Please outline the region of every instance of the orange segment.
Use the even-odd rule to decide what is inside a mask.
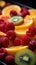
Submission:
[[[28,46],[17,46],[15,47],[5,48],[7,52],[7,54],[15,56],[15,55],[17,52],[28,48]]]
[[[27,15],[25,18],[25,22],[31,19],[33,20],[33,25],[36,26],[36,15]]]
[[[10,11],[13,10],[15,10],[18,14],[20,12],[21,8],[19,6],[15,5],[11,5],[6,7],[5,7],[2,12],[3,15],[10,16]]]
[[[0,36],[6,36],[6,34],[0,31]]]
[[[36,9],[29,9],[30,15],[36,15]]]
[[[16,34],[16,36],[20,38],[24,35],[26,35],[26,31],[29,29],[25,30],[19,29],[20,30],[15,30]]]
[[[6,2],[1,0],[0,2],[0,6],[3,7],[6,5]]]
[[[17,36],[21,38],[22,36],[26,34],[26,30],[27,31],[29,27],[33,26],[33,20],[32,19],[30,20],[25,20],[24,18],[24,23],[22,25],[16,26],[15,27],[15,31]]]

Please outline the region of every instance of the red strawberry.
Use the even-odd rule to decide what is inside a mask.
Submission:
[[[21,43],[21,41],[17,36],[14,41],[14,46],[19,46]]]
[[[0,59],[3,59],[7,54],[6,50],[4,48],[0,48]]]
[[[1,40],[2,45],[4,48],[8,47],[9,43],[9,39],[6,37],[2,37]]]
[[[22,37],[21,41],[21,45],[25,45],[24,46],[29,44],[30,39],[31,40],[29,36],[26,35]]]
[[[15,29],[15,25],[12,23],[7,23],[5,26],[6,32],[10,30],[14,30]]]
[[[10,30],[8,32],[7,30],[7,34],[6,32],[8,38],[13,41],[15,39],[16,35],[14,31]]]
[[[17,14],[18,13],[14,10],[11,10],[10,13],[11,18],[12,16],[16,16]]]
[[[9,65],[14,63],[14,57],[10,55],[9,55],[5,57],[4,61],[8,64],[9,64]]]

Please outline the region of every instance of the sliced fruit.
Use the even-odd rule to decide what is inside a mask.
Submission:
[[[36,15],[27,15],[24,20],[25,20],[25,22],[32,19],[33,21],[33,25],[36,26]]]
[[[31,15],[36,15],[36,9],[29,9],[30,16]]]
[[[19,25],[23,23],[24,21],[22,17],[20,16],[14,16],[8,20],[8,22],[12,22],[16,25]]]
[[[35,55],[31,50],[27,49],[20,51],[16,54],[15,59],[15,63],[18,65],[34,65],[35,63]]]
[[[5,33],[0,31],[0,36],[6,36],[6,34]]]
[[[28,48],[28,46],[15,46],[17,47],[13,46],[15,47],[5,48],[7,52],[7,54],[15,56],[15,55],[18,51],[23,50]]]
[[[15,26],[15,31],[17,36],[22,37],[25,33],[26,35],[26,32],[30,26],[31,27],[33,24],[33,20],[29,20],[25,21],[24,19],[24,23],[18,26]]]
[[[1,0],[0,3],[0,7],[4,7],[6,3],[4,3],[6,2]]]
[[[2,12],[3,15],[10,16],[10,11],[15,10],[18,14],[20,12],[21,8],[19,6],[15,5],[12,5],[5,7]]]
[[[24,28],[22,29],[17,28],[19,29],[14,31],[16,32],[16,35],[17,37],[22,38],[23,35],[26,35],[26,33],[28,29],[24,30]]]

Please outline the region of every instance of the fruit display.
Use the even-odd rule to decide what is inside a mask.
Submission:
[[[33,52],[27,49],[22,51],[21,51],[16,54],[15,58],[15,62],[19,65],[34,65],[35,63],[35,56]],[[28,54],[28,52],[29,52],[29,53]]]
[[[36,65],[36,9],[30,9],[28,10],[27,8],[23,7],[21,7],[17,5],[7,2],[1,0],[0,3],[0,65],[2,64],[3,65]]]

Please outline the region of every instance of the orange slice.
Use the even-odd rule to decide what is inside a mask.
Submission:
[[[4,3],[6,2],[1,0],[0,2],[0,6],[3,7],[4,7],[6,3]]]
[[[21,38],[22,36],[26,34],[26,30],[27,31],[29,27],[33,26],[33,20],[32,19],[28,20],[25,20],[24,18],[24,23],[22,25],[16,26],[15,27],[15,31],[17,36]]]
[[[7,54],[15,56],[15,55],[17,52],[28,48],[28,46],[17,46],[15,47],[5,48],[7,52]]]
[[[0,36],[6,36],[6,34],[0,31]]]
[[[29,9],[30,15],[36,15],[36,9]]]
[[[18,14],[20,12],[21,8],[19,6],[15,5],[11,5],[6,7],[5,7],[2,12],[3,15],[10,16],[10,11],[13,10],[15,10]]]
[[[36,26],[36,15],[27,15],[25,18],[25,22],[31,19],[33,20],[33,25]]]

